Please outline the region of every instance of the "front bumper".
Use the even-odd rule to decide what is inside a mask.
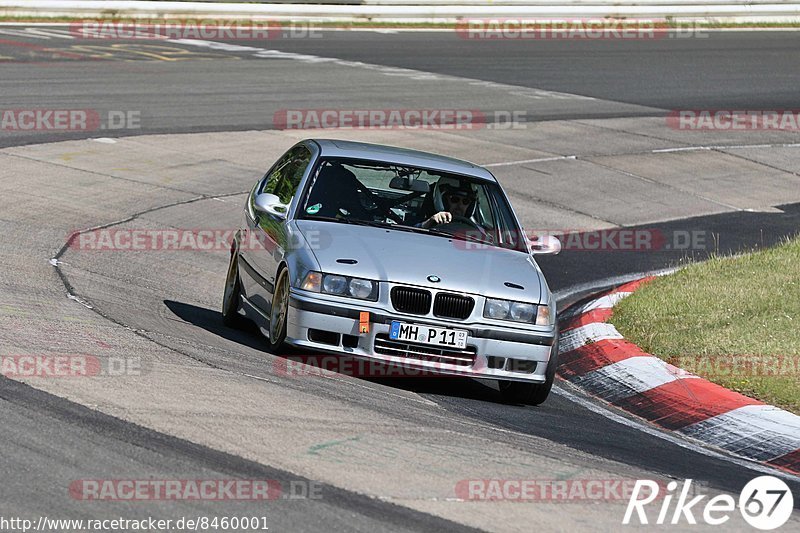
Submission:
[[[555,325],[547,332],[525,330],[512,327],[502,328],[491,325],[444,320],[433,321],[428,318],[404,314],[389,310],[376,303],[313,296],[292,288],[287,325],[286,344],[316,352],[344,354],[411,370],[407,375],[427,374],[464,376],[478,378],[543,383],[549,360],[557,354],[557,348],[554,344],[557,334]],[[408,323],[468,330],[467,346],[466,350],[446,350],[448,355],[437,355],[441,350],[429,346],[388,340],[392,319]],[[370,312],[369,333],[359,333],[360,312]],[[323,340],[317,332],[325,332]]]

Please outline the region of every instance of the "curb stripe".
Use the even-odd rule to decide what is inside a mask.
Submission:
[[[784,410],[770,405],[762,404],[758,405],[748,405],[728,412],[681,429],[681,433],[706,442],[711,442],[720,447],[742,456],[761,461],[772,460],[797,450],[800,446],[800,417]]]
[[[598,308],[577,316],[562,323],[560,329],[562,334],[567,331],[573,329],[595,322],[607,322],[611,317],[614,311],[610,308]]]
[[[589,302],[573,308],[571,308],[562,313],[562,319],[568,319],[595,309],[602,309],[600,308],[611,309],[618,302],[631,294],[630,292],[607,292],[602,296]]]
[[[564,377],[571,380],[576,377],[631,357],[651,355],[645,353],[636,345],[624,339],[605,339],[565,353],[561,353],[559,357],[559,373]]]
[[[655,389],[661,386],[678,380],[697,377],[687,373],[682,373],[662,360],[651,355],[645,355],[625,359],[589,373],[572,381],[586,388],[607,401],[616,404],[630,398]]]
[[[631,293],[640,288],[644,284],[648,283],[657,278],[657,276],[648,276],[637,280],[631,281],[616,288],[614,292],[626,292]]]
[[[608,323],[596,322],[579,327],[565,332],[560,336],[559,347],[559,353],[565,353],[605,339],[623,339],[622,335],[618,332],[614,326]]]
[[[616,404],[622,408],[670,430],[676,430],[746,405],[759,404],[757,400],[749,398],[703,379],[683,379],[666,383]]]

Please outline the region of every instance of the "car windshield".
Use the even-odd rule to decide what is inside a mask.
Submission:
[[[346,223],[381,226],[402,231],[414,231],[527,252],[521,231],[498,184],[472,177],[415,167],[402,166],[389,163],[337,158],[326,158],[321,161],[310,189],[300,207],[300,218],[324,220]]]

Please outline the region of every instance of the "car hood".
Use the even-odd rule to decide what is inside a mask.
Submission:
[[[537,303],[545,303],[550,295],[544,294],[546,285],[540,270],[531,256],[521,252],[478,245],[464,241],[426,234],[324,221],[299,220],[295,222],[305,237],[317,260],[322,271],[371,279],[476,294],[484,296]],[[432,276],[439,278],[439,283],[428,280]]]

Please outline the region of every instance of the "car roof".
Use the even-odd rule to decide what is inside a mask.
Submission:
[[[308,139],[320,146],[320,157],[342,157],[392,163],[400,165],[416,166],[441,171],[467,175],[495,182],[495,177],[486,169],[469,162],[426,152],[384,145],[333,139]]]

